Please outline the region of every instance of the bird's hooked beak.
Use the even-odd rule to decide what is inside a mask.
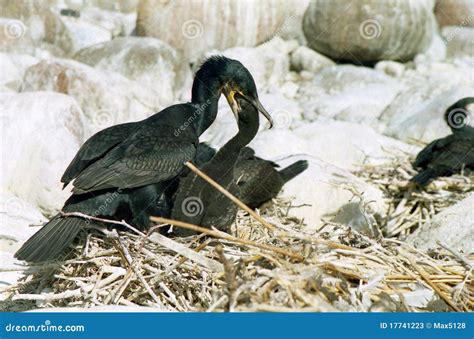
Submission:
[[[269,113],[266,110],[261,103],[258,98],[251,98],[245,95],[241,92],[237,90],[232,89],[228,86],[224,86],[223,92],[237,121],[242,109],[240,105],[238,100],[234,96],[239,95],[250,103],[268,120],[270,124],[269,128],[271,129],[273,126],[273,120]]]

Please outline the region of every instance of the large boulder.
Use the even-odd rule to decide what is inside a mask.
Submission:
[[[191,86],[191,71],[189,66],[177,51],[167,44],[157,39],[140,37],[123,37],[99,44],[80,50],[74,57],[76,60],[101,70],[117,72],[129,79],[136,81],[142,85],[151,89],[163,104],[170,104],[175,101],[175,97],[180,95],[185,87],[188,94]]]
[[[471,195],[454,205],[443,210],[433,217],[430,222],[425,223],[408,237],[406,241],[412,244],[416,247],[423,250],[427,250],[439,247],[438,242],[452,249],[466,254],[474,252],[474,194]]]
[[[75,61],[60,59],[44,60],[27,69],[24,78],[23,91],[43,91],[48,90],[63,93],[74,97],[85,114],[86,120],[86,137],[98,131],[115,124],[130,121],[140,120],[158,111],[163,107],[153,91],[141,85],[137,82],[129,80],[117,73],[108,71],[102,71]]]
[[[333,66],[335,65],[335,62],[321,54],[305,46],[299,46],[296,50],[292,52],[290,57],[291,63],[291,69],[297,71],[297,72],[306,71],[315,73],[326,67]]]
[[[225,0],[212,2],[200,1],[193,1],[189,2],[179,1],[145,0],[140,2],[138,10],[137,27],[138,35],[156,37],[165,41],[182,52],[186,59],[193,61],[197,60],[204,52],[213,49],[223,50],[234,46],[254,46],[267,40],[278,34],[279,30],[287,18],[291,16],[298,11],[298,6],[294,6],[294,3],[286,0],[259,0],[241,1]]]
[[[368,0],[352,1],[338,0],[334,1],[316,0],[311,2],[305,14],[303,22],[303,28],[309,47],[315,50],[338,60],[342,59],[358,62],[370,62],[382,60],[410,60],[428,47],[435,29],[435,21],[433,13],[434,0],[413,1],[409,0],[392,0],[388,1]]]
[[[32,92],[30,93],[6,93],[0,94],[0,111],[2,122],[2,133],[1,154],[2,158],[0,187],[12,193],[39,208],[48,215],[53,213],[62,206],[69,193],[62,190],[60,179],[64,170],[73,157],[84,140],[83,131],[83,113],[74,99],[62,94],[50,92]]]
[[[379,71],[369,68],[350,65],[343,65],[324,68],[309,82],[304,85],[300,92],[301,96],[300,100],[305,110],[304,116],[308,121],[323,117],[353,122],[362,122],[372,124],[377,127],[379,116],[394,99],[403,87],[399,81]]]

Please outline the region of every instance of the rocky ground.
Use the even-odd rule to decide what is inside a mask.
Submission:
[[[353,208],[355,195],[361,198],[380,221],[387,212],[387,192],[366,176],[360,175],[361,166],[392,167],[397,158],[414,156],[423,145],[450,132],[442,118],[445,109],[458,99],[474,94],[474,10],[457,20],[458,8],[440,8],[434,14],[434,1],[428,0],[414,2],[396,0],[395,8],[408,24],[402,26],[384,6],[353,5],[334,8],[336,2],[320,0],[312,2],[274,1],[235,2],[226,0],[210,4],[193,1],[188,6],[156,0],[86,1],[13,2],[1,0],[0,25],[0,111],[2,122],[0,201],[0,252],[2,266],[9,268],[16,264],[12,255],[40,224],[57,211],[69,194],[69,189],[62,190],[59,178],[82,143],[95,132],[115,124],[144,118],[175,102],[189,100],[193,71],[204,57],[217,53],[240,60],[254,75],[262,102],[275,120],[275,129],[265,130],[265,124],[251,145],[259,155],[283,164],[301,157],[310,161],[309,169],[286,186],[281,195],[299,207],[288,211],[313,232],[329,221],[343,222],[362,232],[368,227],[364,209]],[[471,191],[410,231],[410,242],[426,251],[435,248],[439,239],[449,248],[466,255],[472,252],[474,240],[473,195]],[[202,138],[215,146],[221,146],[236,130],[234,119],[225,101],[221,99],[218,119]],[[1,272],[0,285],[9,286],[21,276],[21,271]],[[232,19],[216,13],[233,13]]]

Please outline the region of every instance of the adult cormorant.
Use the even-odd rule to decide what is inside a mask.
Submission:
[[[235,219],[237,211],[237,206],[225,196],[193,172],[180,181],[171,216],[174,219],[210,228],[214,227],[225,232]],[[238,96],[237,101],[242,107],[237,117],[238,133],[231,139],[215,154],[213,158],[202,167],[202,171],[218,182],[223,187],[233,194],[238,196],[239,189],[234,178],[234,168],[241,150],[252,140],[258,131],[259,123],[258,113],[255,107],[243,100]],[[174,233],[180,236],[186,236],[195,233],[186,229],[175,228]],[[265,114],[267,119],[271,122],[271,118]]]
[[[462,169],[469,170],[474,169],[474,127],[469,125],[470,119],[470,115],[467,105],[474,103],[474,97],[468,97],[458,101],[447,109],[444,116],[448,126],[452,129],[452,134],[444,138],[435,140],[428,145],[418,154],[413,166],[422,170],[409,181],[420,186],[425,186],[432,180],[441,176],[450,176],[456,173],[460,173]]]
[[[171,180],[181,174],[184,168],[184,162],[195,159],[199,136],[212,124],[216,117],[219,97],[223,92],[235,116],[241,112],[240,102],[235,99],[237,95],[268,117],[268,114],[260,103],[252,75],[240,62],[217,55],[206,60],[197,72],[193,84],[191,102],[171,106],[141,121],[116,125],[99,132],[90,138],[80,149],[60,180],[66,185],[73,180],[73,195],[65,204],[62,212],[80,212],[85,214],[106,217],[118,214],[123,204],[121,193],[130,194],[128,190],[143,189],[154,189],[157,196],[161,196]],[[26,242],[14,256],[20,259],[35,262],[55,259],[72,241],[83,228],[90,222],[83,218],[58,214]],[[142,187],[148,185],[158,185],[153,187]]]

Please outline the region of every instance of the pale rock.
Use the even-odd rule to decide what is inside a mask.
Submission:
[[[289,52],[292,47],[292,42],[288,43],[277,36],[271,40],[263,44],[253,48],[247,47],[237,47],[228,49],[221,52],[209,52],[204,55],[208,57],[216,54],[220,54],[230,58],[238,60],[249,70],[253,77],[259,91],[279,88],[289,71]]]
[[[332,165],[348,170],[354,170],[363,164],[379,165],[389,162],[395,154],[406,153],[415,153],[418,148],[379,134],[367,125],[329,120],[331,121],[319,121],[303,124],[292,131],[282,129],[262,130],[250,144],[265,157],[275,159],[294,154],[303,154],[323,160]]]
[[[442,27],[447,26],[474,26],[474,2],[471,0],[436,0],[435,13],[438,24]]]
[[[15,92],[20,90],[23,82],[23,75],[27,68],[38,62],[38,58],[33,57],[29,55],[23,54],[14,54],[0,53],[0,85],[4,86],[4,88]]]
[[[303,28],[309,47],[336,60],[349,60],[357,62],[371,62],[383,60],[399,60],[406,61],[410,60],[417,54],[424,51],[430,44],[436,25],[433,13],[434,0],[421,0],[417,1],[405,0],[378,1],[368,0],[362,0],[349,2],[344,0],[329,1],[325,0],[315,0],[310,3],[303,20]]]
[[[104,28],[112,34],[112,37],[124,36],[128,36],[132,34],[136,27],[136,22],[137,16],[136,12],[128,13],[116,12],[118,11],[105,10],[95,7],[87,7],[80,12],[80,16],[81,20],[86,21],[97,26]]]
[[[430,46],[423,52],[415,56],[414,61],[416,64],[437,62],[445,60],[447,55],[447,46],[445,40],[438,33],[434,33]]]
[[[376,64],[374,68],[377,70],[382,72],[390,76],[398,78],[402,76],[405,70],[405,65],[402,63],[394,61],[386,60],[385,61],[381,61]]]
[[[2,135],[1,154],[2,158],[0,187],[37,207],[45,214],[51,215],[61,208],[65,200],[69,196],[69,192],[63,191],[60,179],[65,169],[74,156],[84,139],[83,132],[84,121],[82,112],[74,99],[62,94],[51,92],[32,92],[28,93],[0,93],[0,111],[2,122]]]
[[[301,46],[291,53],[291,68],[294,70],[299,72],[303,70],[315,73],[326,67],[335,65],[335,62],[321,54],[305,46]]]
[[[188,94],[192,81],[192,75],[189,65],[185,62],[177,51],[167,44],[157,39],[141,37],[124,37],[92,46],[81,50],[73,57],[77,60],[100,70],[117,72],[129,79],[136,81],[142,85],[153,91],[158,98],[165,106],[174,103],[176,97],[180,97],[184,89]]]
[[[155,37],[163,40],[179,50],[187,60],[196,61],[207,51],[211,49],[224,50],[232,47],[241,46],[250,47],[255,46],[276,36],[279,32],[286,19],[302,11],[303,4],[296,6],[294,2],[285,0],[255,0],[243,1],[225,0],[212,2],[200,1],[182,2],[184,1],[142,0],[138,7],[137,30],[138,35]]]
[[[330,164],[322,160],[302,156],[287,158],[285,162],[279,162],[284,166],[299,159],[307,159],[309,163],[308,169],[290,181],[284,186],[282,196],[292,198],[292,205],[301,207],[290,208],[289,214],[302,219],[309,229],[319,228],[327,220],[332,220],[336,222],[344,222],[362,232],[370,234],[370,229],[365,220],[364,214],[359,206],[361,203],[359,198],[353,194],[351,190],[361,195],[366,208],[371,214],[383,216],[385,209],[383,192],[363,181],[346,171]],[[258,151],[257,155],[261,155]]]
[[[141,85],[137,82],[129,80],[117,73],[108,71],[102,71],[72,60],[59,59],[44,60],[27,69],[24,78],[24,86],[23,91],[33,91],[48,90],[63,93],[71,96],[76,99],[86,117],[85,133],[87,137],[96,132],[112,125],[124,122],[141,120],[158,111],[163,107],[153,91]]]
[[[83,48],[103,42],[108,41],[112,39],[112,35],[110,31],[102,27],[77,18],[71,17],[61,16],[61,19],[65,26],[69,40],[69,48],[64,48],[67,54],[71,55]]]
[[[140,0],[116,0],[112,1],[108,0],[91,0],[91,3],[95,6],[105,10],[126,13],[132,13],[136,12],[139,4]],[[71,0],[66,0],[68,4]],[[74,2],[78,2],[76,1],[72,0]]]
[[[437,243],[438,241],[449,248],[462,253],[467,254],[474,252],[474,193],[463,200],[445,209],[434,216],[431,221],[426,223],[409,235],[405,241],[424,251],[440,247]]]
[[[447,108],[461,98],[474,95],[474,85],[468,86],[456,81],[465,76],[462,72],[458,73],[454,71],[450,73],[438,72],[427,78],[422,78],[413,80],[411,86],[397,96],[397,97],[383,113],[380,119],[387,124],[383,134],[408,142],[412,142],[416,140],[428,143],[435,139],[443,137],[451,133],[443,117],[444,113]]]
[[[308,83],[301,89],[301,101],[305,109],[304,117],[308,120],[314,120],[319,117],[355,122],[362,122],[378,128],[378,118],[383,111],[394,99],[403,87],[401,82],[381,72],[368,68],[349,65],[324,68]]]
[[[474,27],[469,27],[447,26],[442,29],[442,35],[446,41],[447,47],[447,56],[449,59],[466,58],[474,58]],[[474,22],[474,15],[473,20]]]

